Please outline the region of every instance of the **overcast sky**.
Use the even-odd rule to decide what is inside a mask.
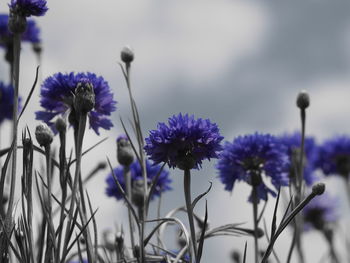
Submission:
[[[41,67],[43,79],[57,72],[90,71],[103,76],[109,83],[118,103],[118,109],[113,116],[114,129],[101,134],[110,138],[93,153],[85,159],[84,168],[88,171],[93,168],[93,160],[105,160],[106,154],[115,162],[115,138],[121,133],[120,116],[126,120],[130,115],[125,85],[118,64],[120,49],[127,44],[134,48],[135,58],[132,68],[133,89],[140,113],[145,134],[156,127],[157,122],[164,122],[171,116],[180,112],[193,114],[197,117],[208,118],[217,123],[226,140],[231,140],[238,135],[257,131],[274,133],[291,132],[299,129],[299,117],[294,98],[300,90],[305,89],[311,94],[311,105],[307,117],[307,133],[317,136],[319,142],[335,134],[349,133],[350,93],[349,61],[350,28],[349,3],[336,4],[327,1],[289,2],[268,1],[262,2],[218,0],[177,0],[128,1],[116,0],[49,0],[47,5],[50,9],[44,17],[38,18],[44,50]],[[213,168],[214,162],[205,164],[205,169],[194,172],[193,181],[194,194],[206,190],[209,181],[213,181],[213,188],[208,197],[209,217],[213,226],[233,222],[247,222],[246,226],[251,226],[251,207],[246,203],[249,187],[238,183],[232,194],[223,191],[223,187],[217,179],[217,173]],[[95,207],[99,206],[98,219],[100,223],[100,230],[114,227],[123,213],[122,206],[104,195],[106,173],[102,173],[87,186],[94,199]],[[252,252],[251,238],[230,239],[225,237],[209,241],[205,247],[203,262],[228,262],[228,254],[231,248],[242,250],[246,239]],[[26,94],[32,84],[37,61],[29,45],[24,44],[22,49],[21,74],[21,94]],[[171,171],[174,182],[174,192],[164,195],[163,214],[175,206],[183,205],[181,172]],[[307,262],[317,262],[322,255],[316,252],[318,247],[326,249],[325,243],[318,233],[305,234],[305,244],[315,244],[307,250]],[[37,124],[32,113],[38,109],[38,88],[21,125],[27,124],[32,131]],[[283,258],[290,239],[287,234],[277,246],[277,251]],[[87,134],[86,148],[100,139],[90,130]],[[4,81],[8,78],[8,67],[3,61],[0,65],[0,73]],[[327,180],[329,187],[339,187],[340,182]],[[7,5],[2,1],[0,11],[7,12]],[[203,215],[204,203],[198,205],[198,212]],[[7,141],[6,134],[1,134],[3,144]]]

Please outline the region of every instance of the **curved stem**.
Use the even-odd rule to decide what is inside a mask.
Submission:
[[[193,248],[194,253],[195,261],[197,260],[197,250],[196,239],[196,235],[193,217],[193,212],[191,200],[191,177],[190,170],[185,168],[184,173],[184,191],[186,207],[189,222],[190,228],[191,237]]]

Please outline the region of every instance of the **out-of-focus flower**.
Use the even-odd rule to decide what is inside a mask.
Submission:
[[[193,115],[189,116],[188,114],[182,115],[181,113],[176,116],[175,115],[168,120],[169,124],[159,123],[157,127],[159,129],[150,131],[149,137],[145,139],[146,143],[144,148],[149,158],[157,164],[163,162],[167,163],[170,167],[174,168],[177,167],[181,169],[190,169],[194,168],[199,169],[204,159],[217,158],[219,152],[222,148],[220,144],[223,138],[219,133],[219,129],[215,123],[211,123],[209,119],[195,119]]]
[[[13,34],[9,31],[8,26],[8,22],[9,18],[8,14],[0,14],[0,46],[7,47],[12,44],[13,40]],[[28,19],[27,21],[27,25],[26,30],[21,36],[21,40],[25,42],[29,42],[34,44],[40,42],[40,30],[36,23],[33,19]]]
[[[125,135],[119,135],[117,139],[117,159],[119,163],[120,164],[124,166],[130,166],[134,159],[134,155],[131,144],[127,136]]]
[[[77,87],[83,83],[89,82],[93,89],[95,96],[95,103],[92,110],[88,114],[90,127],[99,135],[99,128],[110,129],[113,125],[109,117],[112,112],[116,110],[116,101],[113,100],[113,95],[107,82],[101,77],[89,72],[85,73],[74,73],[72,72],[68,74],[57,73],[47,78],[43,83],[41,87],[41,98],[40,102],[45,111],[36,111],[36,119],[46,122],[49,126],[54,127],[54,118],[60,115],[69,116],[69,121],[73,126],[77,124],[77,119],[76,110],[74,104],[74,98]]]
[[[71,261],[68,263],[88,263],[88,261],[84,259],[81,261],[83,262],[79,261]]]
[[[350,171],[350,137],[345,135],[337,136],[327,140],[320,146],[319,155],[317,161],[317,166],[322,169],[322,170],[325,175],[339,175],[348,178]]]
[[[302,211],[303,218],[304,222],[304,230],[309,230],[314,229],[321,230],[325,230],[325,227],[329,227],[327,226],[334,223],[339,219],[339,215],[337,210],[339,206],[339,201],[337,198],[333,198],[325,193],[324,194],[313,199]]]
[[[273,136],[269,134],[262,134],[257,133],[250,135],[240,136],[233,140],[233,142],[225,142],[224,149],[220,154],[220,158],[216,166],[219,172],[219,177],[225,186],[225,190],[232,191],[235,181],[243,181],[256,186],[259,199],[267,200],[268,192],[274,196],[276,195],[274,191],[269,188],[263,181],[263,175],[270,177],[272,185],[277,189],[282,186],[287,186],[289,182],[288,170],[290,165],[286,147],[278,142],[278,140]]]
[[[10,5],[9,3],[10,12],[14,13],[20,16],[26,17],[33,16],[44,16],[48,9],[46,5],[47,4],[46,0],[11,0]]]
[[[163,169],[159,177],[154,191],[151,197],[151,201],[155,196],[159,196],[162,192],[166,191],[171,190],[170,183],[171,185],[171,180],[169,176],[169,172],[167,170]],[[142,169],[138,161],[134,161],[130,166],[131,178],[131,182],[132,188],[137,188],[139,183],[143,181]],[[123,198],[122,194],[119,191],[116,183],[112,174],[109,174],[106,179],[107,184],[106,193],[108,196],[117,198],[119,200]],[[161,167],[153,164],[147,160],[146,163],[146,169],[148,182],[146,183],[150,184],[157,175]],[[114,169],[114,173],[118,180],[124,191],[125,189],[124,170],[124,166],[119,166]]]
[[[183,255],[181,259],[183,260],[181,261],[179,262],[189,262],[190,260],[190,258],[187,252],[185,255]],[[180,251],[175,251],[173,252],[171,253],[173,254],[167,254],[171,257],[175,258]],[[165,263],[168,261],[163,260],[158,263]],[[165,255],[165,252],[164,253]]]
[[[12,120],[13,116],[13,106],[14,94],[14,90],[12,86],[10,85],[5,85],[4,83],[0,82],[0,125],[5,119]],[[19,109],[21,108],[20,103],[20,98],[19,101]]]
[[[300,152],[301,152],[300,148],[301,142],[301,133],[297,132],[291,134],[285,134],[279,137],[278,139],[281,143],[287,147],[288,154],[290,158],[290,163],[289,176],[292,182],[296,179],[297,173],[299,173]],[[304,151],[305,153],[303,157],[304,170],[303,175],[305,182],[308,186],[312,185],[317,179],[314,173],[316,169],[316,162],[318,154],[318,147],[313,137],[306,137],[304,142]]]

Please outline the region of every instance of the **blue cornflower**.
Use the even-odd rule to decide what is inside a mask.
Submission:
[[[170,183],[171,185],[171,180],[169,176],[169,172],[167,170],[163,169],[158,179],[155,189],[151,198],[151,201],[155,196],[159,196],[162,192],[166,191],[171,190]],[[131,178],[131,185],[134,187],[131,187],[135,189],[138,182],[142,182],[143,178],[142,171],[141,167],[138,161],[134,161],[130,166]],[[112,174],[109,174],[106,179],[107,184],[106,193],[108,196],[117,198],[119,200],[123,198],[122,194],[119,191],[113,176]],[[147,175],[148,183],[149,185],[157,175],[161,167],[157,165],[152,164],[148,159],[146,162],[146,169]],[[114,169],[114,173],[123,189],[124,191],[125,189],[124,170],[124,166],[119,166]]]
[[[303,218],[304,222],[304,230],[312,230],[310,229],[324,230],[327,225],[334,223],[339,219],[338,206],[339,208],[339,199],[337,198],[331,197],[325,193],[324,194],[313,199],[302,211]]]
[[[21,36],[21,40],[27,42],[35,43],[39,43],[40,41],[40,30],[36,23],[33,19],[28,19],[27,22],[27,26],[25,31]],[[8,26],[8,22],[9,18],[8,14],[0,14],[0,46],[7,46],[12,44],[13,38],[13,34],[9,31]]]
[[[11,0],[10,4],[9,5],[10,11],[16,14],[24,17],[35,16],[43,16],[46,12],[48,9],[46,5],[47,4],[46,0]]]
[[[330,175],[334,174],[343,176],[347,179],[350,172],[350,137],[346,135],[341,135],[327,140],[320,146],[319,155],[317,161],[317,166],[322,169],[323,173],[326,175]]]
[[[281,143],[287,147],[288,154],[290,158],[290,163],[289,176],[292,181],[296,179],[296,172],[299,172],[300,153],[301,137],[301,132],[296,132],[292,134],[285,134],[279,137],[278,139]],[[305,154],[303,162],[304,164],[304,170],[303,174],[305,182],[308,186],[312,185],[317,179],[314,173],[316,169],[316,162],[318,154],[318,147],[313,137],[306,137],[304,143],[304,148]]]
[[[177,116],[173,116],[168,120],[169,124],[159,123],[157,127],[159,129],[150,131],[149,137],[145,139],[146,143],[144,148],[148,156],[157,164],[163,162],[167,163],[171,168],[189,169],[193,168],[200,169],[203,159],[217,158],[219,152],[222,148],[220,143],[223,138],[219,133],[219,129],[215,123],[211,123],[209,119],[195,119],[193,115],[189,116],[188,114],[182,115],[180,112]]]
[[[257,191],[259,199],[267,200],[267,194],[269,193],[275,196],[275,192],[265,185],[262,179],[261,175],[265,175],[271,178],[271,182],[277,190],[281,186],[287,186],[289,183],[288,171],[289,167],[289,159],[286,147],[279,143],[275,136],[268,134],[261,134],[257,133],[250,135],[240,136],[233,140],[233,142],[225,142],[224,149],[220,154],[219,160],[216,167],[219,171],[219,177],[225,186],[225,190],[232,191],[235,181],[244,181],[257,186]]]
[[[88,114],[90,127],[98,134],[99,134],[98,128],[109,129],[114,125],[108,117],[112,112],[116,110],[116,101],[113,100],[113,95],[107,82],[103,78],[92,73],[74,73],[72,72],[68,74],[57,73],[52,76],[47,78],[43,83],[41,87],[41,101],[40,99],[41,106],[46,110],[36,112],[36,119],[46,122],[49,126],[53,127],[54,122],[53,119],[59,115],[69,115],[69,119],[71,124],[75,125],[77,120],[75,118],[76,113],[74,107],[73,99],[75,90],[78,84],[87,81],[92,85],[95,95],[95,104],[93,109]]]
[[[5,85],[4,83],[0,82],[0,125],[5,119],[12,120],[13,116],[13,106],[14,94],[14,90],[12,86],[10,85]]]

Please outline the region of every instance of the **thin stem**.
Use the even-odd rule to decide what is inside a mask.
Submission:
[[[65,240],[63,248],[63,252],[61,262],[65,262],[64,261],[67,255],[67,250],[70,237],[70,231],[72,223],[75,205],[76,202],[79,203],[79,196],[78,185],[80,173],[81,164],[82,148],[83,135],[84,135],[87,118],[87,114],[81,114],[79,118],[78,134],[77,138],[76,149],[76,167],[71,196],[72,196],[70,206],[68,220],[66,227]],[[88,252],[88,256],[90,255],[89,261],[90,259],[91,261],[91,257],[90,253],[92,252]]]
[[[126,189],[126,194],[129,200],[132,200],[131,185],[131,177],[130,166],[124,166],[124,178]],[[133,251],[135,247],[134,232],[134,225],[130,209],[128,207],[128,216],[130,233],[131,245]]]
[[[17,33],[18,34],[14,34],[14,57],[13,74],[12,78],[14,82],[14,89],[13,112],[13,125],[12,136],[13,143],[12,162],[11,179],[10,194],[8,206],[7,217],[7,224],[12,218],[14,198],[16,181],[16,174],[17,152],[17,142],[18,124],[17,120],[18,110],[19,86],[20,59],[20,55],[21,43],[20,41],[21,35]]]
[[[46,210],[45,208],[45,213],[47,213],[47,245],[45,257],[45,262],[50,262],[53,260],[55,244],[55,230],[53,225],[52,214],[52,208],[51,195],[52,191],[51,174],[51,162],[50,149],[50,145],[46,145],[45,148],[46,163],[47,181],[47,194],[45,207],[47,205]]]
[[[254,238],[255,256],[255,262],[258,263],[259,252],[258,243],[258,201],[257,186],[252,186],[252,198],[253,214],[254,232]]]
[[[189,223],[190,227],[191,237],[193,248],[195,258],[195,262],[197,259],[197,253],[196,236],[195,227],[193,217],[193,212],[191,200],[191,177],[190,170],[185,168],[184,173],[184,191],[186,207]]]
[[[66,152],[65,154],[66,146],[66,131],[60,131],[59,135],[60,139],[60,154],[59,152],[60,166],[59,170],[60,172],[60,181],[62,193],[61,202],[61,206],[59,224],[62,228],[65,215],[65,207],[67,195],[67,191],[66,172]],[[55,258],[55,262],[59,262],[59,258],[61,245],[62,235],[63,231],[61,230],[58,235],[57,246]]]

